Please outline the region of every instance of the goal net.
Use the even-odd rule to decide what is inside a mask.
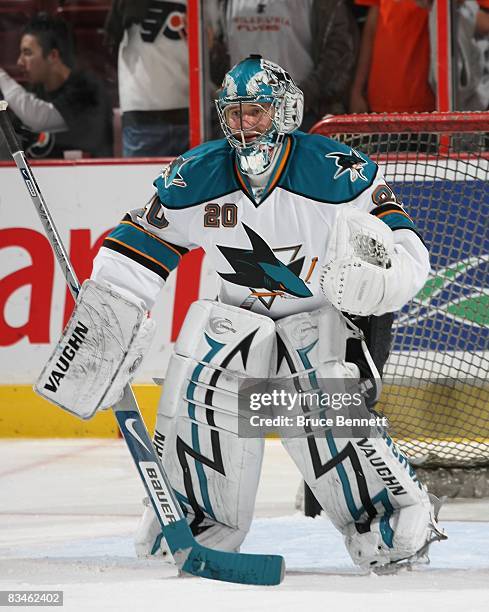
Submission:
[[[369,156],[381,166],[388,183],[414,220],[430,251],[432,272],[423,289],[397,316],[394,325],[394,340],[389,359],[384,370],[384,388],[379,410],[389,418],[392,434],[401,448],[423,472],[422,476],[434,492],[460,496],[489,495],[489,326],[489,133],[489,113],[424,113],[387,115],[356,115],[324,118],[312,131],[334,138]],[[439,468],[435,478],[426,469]],[[472,471],[472,480],[467,475],[467,469]]]

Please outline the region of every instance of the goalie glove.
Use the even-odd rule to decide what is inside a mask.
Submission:
[[[326,298],[340,311],[362,316],[377,315],[398,310],[414,296],[422,285],[415,277],[415,262],[412,257],[402,245],[394,244],[392,231],[386,224],[372,215],[354,208],[343,208],[340,212],[333,230],[326,257],[327,264],[323,267],[320,277],[320,287]]]

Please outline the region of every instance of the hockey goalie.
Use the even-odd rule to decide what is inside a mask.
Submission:
[[[238,383],[244,379],[275,379],[292,382],[306,378],[347,380],[367,375],[378,380],[378,373],[355,321],[387,328],[392,314],[409,301],[425,283],[430,268],[428,252],[412,221],[384,179],[378,166],[362,153],[326,137],[301,133],[303,94],[284,69],[256,55],[235,65],[226,75],[215,104],[225,138],[204,144],[181,155],[154,181],[155,195],[145,207],[130,211],[105,240],[95,260],[91,279],[84,284],[71,321],[64,333],[64,350],[53,355],[36,386],[45,396],[85,418],[117,401],[149,346],[154,330],[149,314],[169,274],[189,250],[202,247],[222,281],[217,300],[199,300],[191,306],[171,357],[159,406],[154,443],[192,531],[202,545],[226,551],[238,551],[251,525],[264,448],[263,439],[241,437],[238,430]],[[415,562],[425,555],[431,541],[445,537],[437,522],[437,504],[386,432],[365,439],[338,437],[326,427],[323,431],[283,438],[284,446],[327,515],[342,534],[352,561],[364,568],[381,568]],[[166,547],[153,509],[146,507],[136,537],[136,549],[140,555],[159,555]],[[358,343],[360,359],[352,359],[348,340]],[[328,542],[324,542],[324,558],[328,557]]]

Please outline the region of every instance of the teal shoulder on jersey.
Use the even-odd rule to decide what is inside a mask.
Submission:
[[[335,204],[353,200],[371,185],[377,173],[377,165],[364,154],[336,141],[320,135],[306,134],[298,131],[289,137],[292,144],[288,160],[276,185],[286,190],[316,201]],[[174,160],[154,182],[161,200],[165,207],[172,209],[186,208],[210,201],[241,189],[234,167],[235,161],[234,151],[225,139],[208,142],[188,151]]]
[[[308,134],[298,131],[293,134],[293,147],[286,171],[278,182],[279,186],[289,191],[317,201],[337,204],[353,200],[359,196],[364,190],[369,188],[377,175],[378,166],[365,154],[330,138],[316,134]]]
[[[221,197],[229,193],[239,190],[239,186],[233,169],[234,159],[234,151],[225,139],[221,139],[204,143],[188,151],[174,160],[154,182],[160,199],[166,208],[175,209],[185,208]]]

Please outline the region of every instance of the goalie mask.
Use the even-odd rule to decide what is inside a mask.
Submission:
[[[303,109],[303,94],[286,71],[276,64],[260,57],[252,55],[234,66],[226,75],[216,101],[217,110],[221,126],[230,145],[237,150],[241,169],[248,174],[260,174],[267,170],[283,140],[285,134],[291,133],[299,127],[302,121]]]

